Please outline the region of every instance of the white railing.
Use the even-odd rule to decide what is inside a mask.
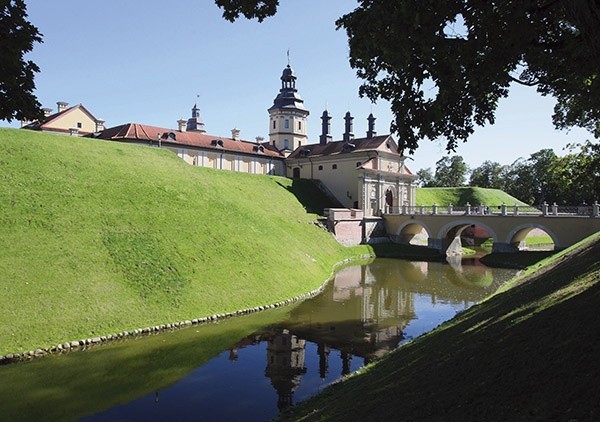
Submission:
[[[472,215],[516,216],[520,215],[537,216],[579,216],[592,217],[596,218],[600,217],[600,206],[596,200],[592,205],[585,204],[573,206],[559,206],[555,203],[551,205],[544,203],[538,207],[517,205],[509,205],[503,204],[499,206],[488,206],[482,204],[475,206],[468,203],[464,206],[456,206],[452,205],[444,206],[433,205],[429,206],[386,206],[386,214],[414,215]]]

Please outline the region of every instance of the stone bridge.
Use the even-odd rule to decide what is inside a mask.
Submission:
[[[390,208],[382,216],[386,231],[392,241],[400,243],[409,243],[414,236],[425,230],[428,237],[428,246],[450,254],[460,248],[460,234],[468,227],[477,226],[487,231],[493,239],[493,252],[515,252],[530,231],[537,228],[546,232],[552,239],[555,250],[564,249],[600,230],[600,219],[599,206],[597,202],[590,206],[585,205],[570,207],[543,204],[540,208],[501,205],[492,209],[483,205],[472,207],[468,204],[464,207],[447,207],[429,206]]]

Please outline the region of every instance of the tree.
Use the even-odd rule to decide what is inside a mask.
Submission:
[[[374,101],[381,99],[389,100],[395,117],[390,129],[398,135],[399,149],[414,152],[421,139],[446,138],[447,150],[454,150],[459,141],[466,141],[476,125],[493,124],[499,99],[506,97],[511,82],[536,87],[541,94],[554,96],[557,101],[552,120],[557,128],[581,126],[600,138],[600,0],[526,0],[499,2],[472,0],[360,0],[358,8],[337,20],[336,24],[349,34],[350,62],[364,82],[358,93]],[[277,12],[278,0],[216,0],[226,19],[234,20],[240,15],[261,20]]]
[[[552,171],[552,167],[557,157],[552,149],[543,149],[532,154],[526,159],[521,158],[514,162],[506,173],[504,182],[506,192],[515,197],[529,204],[540,204],[544,202],[552,203],[558,199],[558,183]]]
[[[446,156],[436,162],[435,181],[435,185],[441,187],[456,187],[464,185],[466,175],[468,171],[468,167],[461,156],[458,155],[450,157]]]
[[[486,188],[503,189],[503,182],[502,175],[505,167],[496,162],[488,161],[484,161],[482,165],[472,170],[469,182],[469,186],[477,186]]]
[[[550,168],[550,173],[556,187],[557,193],[555,201],[559,204],[564,205],[572,205],[579,204],[583,202],[592,203],[600,199],[600,145],[588,141],[582,145],[578,144],[567,145],[570,153],[562,157],[557,157],[553,162]]]
[[[279,0],[215,0],[215,2],[219,7],[223,9],[223,17],[227,20],[231,22],[235,21],[241,14],[248,19],[257,19],[260,23],[267,17],[272,16],[276,13]]]
[[[31,61],[26,61],[23,56],[31,51],[35,42],[42,42],[41,35],[36,27],[27,21],[26,5],[23,0],[0,0],[0,120],[12,121],[12,119],[29,120],[40,118],[44,115],[41,110],[41,106],[33,92],[35,88],[34,74],[39,72],[39,67]]]
[[[436,186],[435,183],[435,179],[432,171],[430,167],[425,169],[420,169],[416,174],[418,177],[417,184],[421,187],[431,187]]]

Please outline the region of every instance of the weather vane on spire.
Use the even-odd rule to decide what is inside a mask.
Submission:
[[[290,51],[288,47],[287,54],[288,66],[290,66]]]

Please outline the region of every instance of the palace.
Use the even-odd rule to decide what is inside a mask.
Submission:
[[[242,140],[238,129],[232,129],[230,138],[208,134],[196,103],[193,107],[190,119],[177,120],[177,130],[137,123],[128,123],[104,129],[104,121],[96,118],[80,104],[70,108],[63,102],[58,103],[58,113],[52,114],[50,109],[46,109],[47,116],[43,121],[23,124],[23,128],[51,131],[106,140],[161,147],[170,150],[190,165],[255,174],[283,176],[315,180],[320,188],[341,207],[360,210],[366,216],[379,215],[391,207],[414,206],[415,200],[416,176],[405,166],[405,157],[398,152],[398,146],[391,135],[378,135],[375,131],[375,117],[371,114],[368,118],[368,130],[365,137],[355,137],[352,128],[353,118],[348,111],[345,116],[345,131],[341,140],[334,141],[330,131],[331,117],[326,109],[322,114],[322,130],[318,143],[309,144],[307,132],[309,111],[305,107],[296,87],[297,78],[289,63],[282,72],[280,89],[269,110],[269,139],[258,137],[253,141]]]

